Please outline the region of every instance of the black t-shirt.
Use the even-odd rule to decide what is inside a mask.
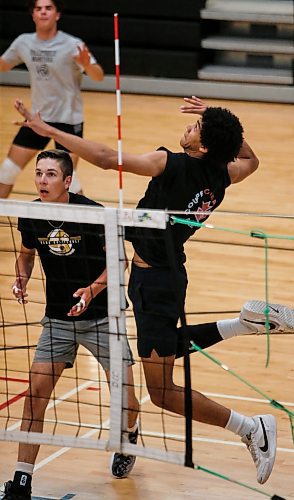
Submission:
[[[171,211],[182,211],[186,214],[177,216],[199,222],[204,222],[215,208],[219,206],[224,197],[225,190],[231,183],[226,165],[213,163],[207,158],[195,158],[183,153],[174,153],[162,147],[158,149],[167,151],[167,161],[165,170],[160,176],[152,178],[144,195],[136,208],[163,209]],[[127,237],[132,243],[137,254],[146,262],[153,266],[168,266],[168,259],[164,237],[164,230],[133,228],[126,231]],[[185,225],[176,223],[170,227],[178,264],[185,263],[184,244],[188,239],[198,228],[194,226]],[[196,211],[196,215],[189,214]]]
[[[107,316],[107,289],[105,289],[94,298],[85,312],[78,317],[68,317],[67,314],[73,305],[80,300],[73,297],[73,293],[79,289],[89,286],[102,272],[106,266],[106,258],[104,248],[105,242],[103,225],[98,225],[70,222],[39,220],[19,218],[18,228],[21,233],[23,245],[29,249],[36,249],[40,257],[46,278],[46,315],[51,318],[61,319],[65,321],[99,319]],[[95,205],[100,208],[103,206],[81,195],[69,193],[69,204]]]

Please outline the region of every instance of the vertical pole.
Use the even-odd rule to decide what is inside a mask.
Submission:
[[[118,146],[118,161],[119,183],[119,206],[121,210],[123,207],[123,191],[122,168],[123,164],[122,159],[122,149],[121,126],[121,102],[120,79],[120,65],[119,36],[118,19],[118,15],[116,12],[114,15],[114,32],[115,54],[115,63],[116,85],[116,96],[117,118],[117,124]]]
[[[126,333],[125,310],[124,279],[124,261],[122,233],[122,229],[118,224],[117,209],[113,208],[105,208],[105,230],[107,273],[108,310],[110,337],[109,341],[110,345],[110,422],[109,445],[110,450],[119,450],[121,446],[121,442],[122,430],[126,430],[127,426],[126,422],[127,414],[123,412],[123,408],[127,408],[127,366],[124,360],[126,352],[127,338]]]

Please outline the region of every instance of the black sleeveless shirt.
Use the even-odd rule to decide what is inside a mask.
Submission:
[[[186,214],[177,216],[197,222],[204,222],[215,208],[219,206],[225,196],[225,190],[231,182],[226,164],[218,164],[205,157],[201,158],[195,158],[183,153],[173,153],[162,146],[159,150],[167,151],[167,163],[164,171],[160,176],[152,178],[143,198],[139,202],[137,208],[162,209],[171,212],[179,210]],[[136,252],[144,261],[153,266],[168,266],[168,259],[164,237],[162,230],[139,228],[127,229],[126,238],[131,241]],[[184,225],[179,223],[170,226],[176,257],[178,264],[184,263],[186,259],[184,252],[184,244],[195,232],[198,228],[194,226]]]

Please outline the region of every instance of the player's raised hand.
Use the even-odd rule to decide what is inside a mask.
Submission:
[[[51,131],[52,131],[52,127],[44,122],[41,118],[40,113],[38,112],[33,115],[30,114],[30,117],[25,119],[26,120],[22,122],[16,121],[13,123],[16,125],[30,128],[39,135],[45,137],[50,137]],[[22,114],[21,110],[17,108],[16,108],[20,113],[21,114]]]
[[[29,120],[32,118],[32,114],[30,112],[26,107],[21,99],[17,98],[15,101],[14,106],[17,111],[23,116],[25,120]]]
[[[78,53],[77,55],[73,57],[76,63],[83,67],[83,68],[87,68],[89,66],[90,62],[90,52],[88,48],[85,43],[81,46],[83,47],[77,46]]]
[[[184,113],[198,114],[201,115],[204,113],[208,106],[199,98],[195,96],[190,97],[192,98],[186,98],[185,96],[184,100],[187,104],[181,106],[180,109],[181,112]]]

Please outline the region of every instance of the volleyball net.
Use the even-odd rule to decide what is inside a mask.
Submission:
[[[189,354],[176,362],[174,370],[174,382],[186,387],[186,417],[182,417],[155,406],[150,400],[141,362],[136,353],[136,330],[133,314],[125,299],[128,274],[125,263],[131,259],[130,247],[124,241],[126,229],[143,230],[144,237],[162,237],[169,225],[188,223],[183,213],[169,214],[163,211],[126,209],[76,205],[25,202],[14,200],[1,200],[0,205],[0,311],[1,315],[0,416],[0,440],[49,445],[115,451],[192,467],[197,456],[192,446],[213,446],[211,457],[212,463],[218,439],[196,432],[191,420],[191,378]],[[53,392],[47,408],[43,433],[20,431],[24,399],[30,378],[30,367],[42,328],[41,322],[45,307],[45,275],[37,255],[28,288],[28,304],[19,304],[11,292],[15,278],[15,262],[19,252],[21,240],[17,226],[19,217],[32,222],[39,220],[48,222],[48,237],[46,244],[51,245],[52,254],[71,252],[73,241],[59,221],[87,226],[89,232],[98,225],[104,226],[106,255],[110,356],[110,385],[101,366],[83,346],[79,347],[74,366],[64,371]],[[291,287],[278,272],[285,267],[291,267],[293,247],[293,218],[252,214],[228,214],[216,211],[210,218],[213,224],[198,223],[203,229],[187,243],[189,284],[197,290],[197,296],[188,293],[185,317],[180,319],[184,322],[203,323],[238,314],[243,302],[251,298],[267,299],[291,304]],[[277,369],[273,369],[272,384],[246,387],[233,385],[236,392],[231,394],[226,390],[228,366],[220,362],[221,374],[215,366],[217,352],[212,351],[212,360],[195,353],[191,358],[192,368],[198,373],[196,388],[208,396],[230,406],[232,401],[251,401],[254,406],[276,403],[275,412],[293,418],[293,404],[285,384],[280,398],[282,376],[277,380]],[[135,390],[140,405],[139,414],[140,430],[137,446],[123,439],[127,426],[128,402],[128,387],[126,349],[126,335],[135,358],[134,372]],[[255,347],[256,338],[240,339],[251,347],[245,354],[254,349],[256,358],[264,359],[267,347],[264,336]],[[244,377],[250,377],[250,369],[244,359],[240,368],[240,359],[232,347],[233,356],[238,357],[236,365]],[[289,441],[291,434],[284,418],[285,436],[283,450],[290,449]],[[56,286],[62,286],[62,279],[73,280],[72,276],[56,275]],[[166,249],[171,267],[173,256],[170,249]],[[273,221],[279,231],[272,234]],[[257,388],[258,397],[250,392]],[[224,272],[219,272],[221,259]],[[248,291],[248,282],[255,285]],[[273,354],[277,345],[274,338]],[[201,378],[202,369],[207,374]],[[189,268],[191,260],[194,267]]]
[[[125,227],[157,229],[162,232],[166,227],[167,213],[154,211],[107,208],[103,209],[91,206],[32,203],[4,199],[0,205],[1,221],[1,369],[0,440],[119,451],[179,463],[185,463],[186,446],[185,433],[185,419],[172,416],[163,419],[163,414],[153,408],[146,389],[141,366],[135,369],[135,384],[143,411],[139,414],[141,443],[136,446],[123,441],[122,436],[127,426],[128,391],[126,348],[125,338],[128,332],[131,349],[136,353],[136,336],[133,318],[129,318],[131,325],[127,333],[126,316],[132,316],[126,309],[125,261],[124,238]],[[64,371],[53,392],[47,409],[43,434],[20,431],[23,401],[30,376],[29,371],[42,326],[39,322],[44,315],[46,280],[38,255],[28,287],[28,303],[20,304],[12,294],[12,285],[15,280],[15,262],[20,249],[20,234],[17,227],[18,217],[29,221],[33,229],[34,222],[42,220],[46,224],[47,236],[41,239],[43,244],[49,246],[49,252],[61,260],[64,255],[73,253],[73,239],[84,239],[80,237],[81,228],[88,227],[87,231],[97,231],[97,225],[104,226],[107,269],[107,284],[110,354],[110,391],[102,368],[88,351],[80,346],[74,367]],[[66,276],[61,267],[51,268],[52,280],[56,287],[56,300],[58,301],[58,290],[65,285],[64,280],[74,280],[73,276]],[[144,427],[149,415],[157,418],[162,422],[144,435]],[[76,236],[67,235],[65,222],[75,223]],[[167,430],[176,419],[177,433]],[[159,427],[165,427],[165,434],[158,431]],[[88,255],[89,260],[94,259],[96,255]],[[180,428],[184,434],[177,438]]]

